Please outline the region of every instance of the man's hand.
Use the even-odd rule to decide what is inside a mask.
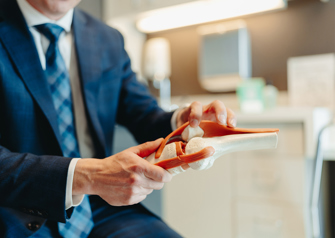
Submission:
[[[183,109],[178,113],[177,118],[177,127],[179,127],[188,121],[190,122],[191,127],[195,127],[199,126],[201,120],[210,120],[218,123],[224,125],[231,127],[236,127],[236,118],[233,111],[225,106],[222,101],[216,100],[211,103],[207,105],[203,106],[200,102],[194,102],[188,107]]]
[[[80,159],[77,163],[74,175],[73,188],[73,195],[80,194],[93,194],[98,195],[111,205],[117,206],[130,205],[138,203],[145,199],[147,195],[151,193],[154,189],[159,190],[163,188],[164,184],[172,179],[172,175],[162,168],[151,164],[143,158],[154,152],[159,146],[162,141],[162,138],[152,142],[148,142],[128,149],[119,153],[101,160],[97,159]]]

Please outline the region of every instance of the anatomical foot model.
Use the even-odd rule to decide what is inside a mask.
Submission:
[[[215,160],[225,154],[238,151],[266,149],[273,149],[277,147],[279,129],[254,129],[232,128],[221,125],[211,121],[201,121],[199,127],[195,128],[190,127],[188,122],[186,123],[166,137],[156,152],[147,157],[146,160],[169,171],[173,175],[174,175],[184,172],[186,168],[190,167],[195,170],[202,170],[210,168],[213,164]]]

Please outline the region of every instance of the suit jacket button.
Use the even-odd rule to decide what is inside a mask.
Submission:
[[[27,224],[27,228],[32,231],[36,231],[42,226],[37,222],[32,222]]]

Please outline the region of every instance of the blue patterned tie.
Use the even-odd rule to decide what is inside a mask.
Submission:
[[[72,110],[72,100],[69,76],[66,66],[58,47],[58,40],[60,35],[64,29],[56,24],[47,23],[45,24],[38,25],[34,27],[45,36],[51,42],[46,53],[46,69],[45,71],[51,91],[54,106],[56,110],[59,131],[62,141],[61,146],[64,157],[69,157],[76,158],[80,157],[78,145],[75,132],[73,111]],[[91,209],[87,195],[85,195],[83,202],[74,209],[72,216],[65,224],[61,223],[58,223],[59,232],[64,237],[75,237],[86,238],[94,226],[93,222]]]

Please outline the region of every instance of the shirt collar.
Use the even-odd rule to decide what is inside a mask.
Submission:
[[[32,26],[48,23],[53,23],[58,25],[62,27],[66,32],[70,32],[73,18],[73,9],[71,9],[67,12],[65,16],[64,16],[60,19],[55,21],[50,19],[38,11],[33,7],[25,0],[17,0],[17,2],[22,13],[29,27],[34,27]]]

